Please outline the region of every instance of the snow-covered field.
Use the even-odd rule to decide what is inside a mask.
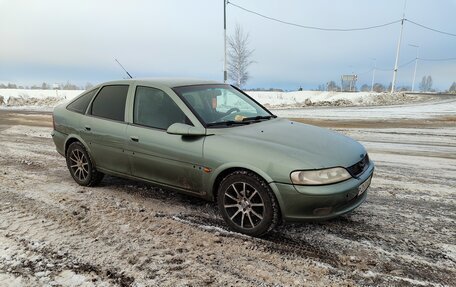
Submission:
[[[272,109],[293,109],[305,107],[326,106],[375,106],[405,104],[428,101],[434,98],[429,96],[411,95],[400,93],[391,94],[389,93],[381,93],[359,92],[354,93],[342,92],[301,91],[291,92],[267,92],[247,91],[248,94],[266,107]],[[54,106],[64,101],[68,101],[80,94],[84,90],[33,90],[11,89],[0,89],[0,108],[6,108],[36,110],[51,111]]]

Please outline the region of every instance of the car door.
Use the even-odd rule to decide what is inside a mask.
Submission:
[[[132,122],[127,128],[127,136],[129,140],[127,148],[130,155],[131,171],[134,176],[196,193],[202,193],[202,153],[204,137],[189,137],[168,134],[166,130],[172,123],[181,123],[192,124],[185,114],[170,96],[162,90],[151,87],[136,86],[133,105]]]
[[[127,125],[125,121],[125,108],[129,85],[109,85],[101,88],[93,100],[86,116],[81,124],[85,130],[84,135],[84,139],[89,146],[91,155],[98,169],[111,171],[116,173],[125,174],[130,174],[130,169],[128,156],[125,151],[126,139],[126,131]]]

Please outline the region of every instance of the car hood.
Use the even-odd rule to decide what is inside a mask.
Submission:
[[[352,165],[361,160],[366,153],[365,149],[361,144],[350,138],[336,132],[326,129],[284,119],[279,118],[243,126],[239,126],[214,130],[214,134],[220,136],[231,148],[235,148],[244,158],[261,157],[261,160],[268,159],[276,163],[283,162],[292,169],[318,169],[338,166],[347,167]]]

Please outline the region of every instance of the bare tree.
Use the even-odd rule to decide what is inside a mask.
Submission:
[[[63,88],[61,89],[66,90],[77,90],[82,89],[76,85],[71,83],[68,80],[67,83],[63,85]]]
[[[365,92],[370,91],[370,86],[366,84],[363,84],[360,89],[360,91]]]
[[[373,86],[373,91],[378,92],[384,92],[385,90],[385,86],[383,84],[379,83],[375,83]]]
[[[432,86],[433,82],[432,78],[429,74],[427,77],[425,76],[424,75],[420,84],[420,90],[423,92],[428,92],[432,90]]]
[[[92,88],[93,86],[93,84],[89,82],[87,82],[84,88],[86,89],[84,90],[88,90]]]
[[[453,82],[448,91],[451,93],[456,93],[456,82]]]
[[[250,77],[247,69],[254,61],[251,60],[251,58],[253,51],[248,48],[249,40],[249,33],[244,33],[242,29],[238,23],[235,29],[234,35],[228,37],[228,61],[227,65],[228,73],[228,77],[240,88],[248,81]]]
[[[41,86],[41,89],[46,90],[50,88],[50,86],[45,82],[43,82]]]
[[[325,90],[330,91],[341,91],[341,88],[337,85],[335,81],[331,81],[326,84],[327,89]]]

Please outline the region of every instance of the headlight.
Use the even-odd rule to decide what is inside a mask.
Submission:
[[[343,181],[347,179],[351,178],[351,176],[346,169],[339,167],[335,167],[337,168],[332,168],[320,170],[297,171],[291,172],[291,180],[293,184],[304,185],[321,185],[334,183]]]

